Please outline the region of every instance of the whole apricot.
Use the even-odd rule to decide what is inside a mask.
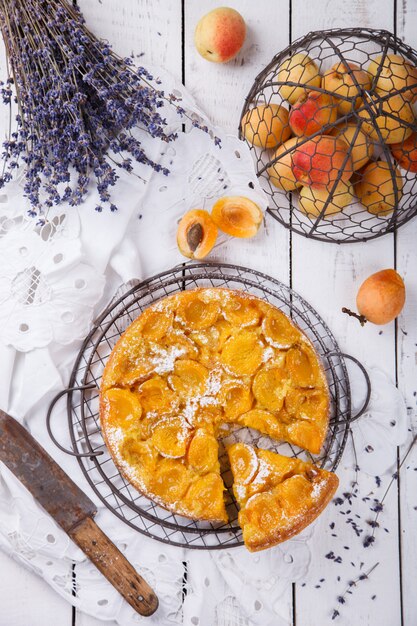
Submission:
[[[274,164],[270,166],[267,170],[270,182],[275,186],[285,191],[293,191],[302,185],[296,178],[293,172],[292,165],[292,155],[297,144],[301,140],[297,137],[292,137],[280,146],[277,149],[272,158],[275,159],[279,157]]]
[[[372,323],[379,325],[387,324],[396,318],[400,313],[404,306],[406,294],[403,280],[399,274],[393,269],[385,269],[371,275],[364,281],[360,287],[357,295],[356,302],[359,313]]]
[[[305,91],[294,104],[289,115],[289,121],[290,127],[295,136],[309,136],[322,130],[324,126],[336,122],[338,115],[338,110],[336,100],[331,96],[327,94],[314,91]]]
[[[285,107],[275,104],[269,104],[267,105],[261,105],[249,110],[243,117],[241,123],[242,132],[249,143],[258,147],[265,148],[274,148],[289,138],[291,134],[291,130],[288,124],[288,120],[289,116],[288,111]]]
[[[206,210],[194,209],[189,211],[183,216],[178,225],[177,234],[177,244],[180,251],[184,256],[193,259],[202,259],[211,251],[215,244],[217,237],[217,228],[209,213]]]
[[[384,57],[379,56],[374,60],[370,62],[368,69],[369,74],[375,79],[377,76],[376,83],[376,90],[382,94],[385,94],[406,88],[401,94],[404,99],[413,102],[417,97],[417,68],[399,55],[389,54]]]
[[[331,215],[341,211],[354,200],[353,193],[353,186],[349,183],[340,181],[337,185],[330,200],[329,198],[329,191],[325,188],[317,188],[305,186],[301,188],[299,198],[299,208],[307,215],[314,217],[318,217],[328,203],[324,212],[325,216]]]
[[[237,55],[241,48],[245,40],[246,34],[246,26],[243,18],[237,10],[227,7],[220,7],[211,11],[202,17],[197,24],[195,31],[194,40],[196,48],[200,55],[207,60],[216,63],[224,63],[229,61]]]
[[[413,132],[405,141],[395,144],[391,144],[390,149],[399,166],[405,170],[417,173],[417,132]]]
[[[408,101],[404,99],[402,95],[394,95],[386,100],[380,100],[378,94],[373,94],[365,97],[363,103],[370,107],[372,115],[364,105],[358,111],[358,115],[365,121],[361,124],[363,129],[373,140],[378,141],[383,140],[386,144],[397,143],[405,140],[412,132],[412,126],[415,122],[414,113],[412,107]]]
[[[323,75],[322,83],[322,87],[328,91],[333,92],[334,96],[339,97],[338,102],[338,108],[340,113],[344,115],[349,113],[354,109],[358,108],[361,102],[360,94],[362,89],[370,90],[371,84],[371,79],[367,72],[363,70],[357,65],[353,63],[340,62],[337,63]]]
[[[248,198],[239,196],[230,196],[221,198],[214,204],[211,214],[212,219],[219,229],[231,236],[242,238],[248,238],[253,237],[257,233],[263,218],[263,214],[259,206],[254,202]]]
[[[343,140],[348,146],[352,160],[353,171],[355,171],[366,165],[372,156],[374,151],[374,145],[369,136],[362,131],[355,123],[349,123],[345,125],[335,127],[331,132],[331,134]]]
[[[402,198],[403,180],[398,168],[394,168],[394,177],[392,174],[389,165],[386,161],[378,160],[368,164],[359,174],[361,176],[355,186],[356,193],[360,201],[367,209],[371,213],[375,215],[386,215],[392,212],[395,207],[396,199],[394,189],[394,179],[397,187],[398,201]]]
[[[276,81],[283,83],[279,89],[280,94],[284,100],[286,100],[293,105],[309,86],[320,87],[321,83],[321,77],[316,63],[305,53],[297,53],[287,59],[279,66]],[[287,83],[295,83],[293,84],[285,84]]]
[[[348,153],[348,147],[345,142],[332,136],[317,136],[297,146],[292,154],[292,168],[295,178],[303,185],[324,186],[328,189],[339,176],[342,182],[348,182],[353,172],[351,158]]]

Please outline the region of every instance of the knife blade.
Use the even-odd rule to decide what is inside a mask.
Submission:
[[[95,505],[21,424],[11,416],[0,410],[0,459],[30,492],[41,505],[80,548],[133,608],[140,614],[146,616],[152,615],[158,607],[158,599],[153,590],[93,520],[97,510]]]

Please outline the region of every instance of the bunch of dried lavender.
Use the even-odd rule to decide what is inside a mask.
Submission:
[[[13,101],[17,103],[16,130],[11,130],[3,146],[3,170],[0,174],[0,189],[10,180],[21,161],[26,165],[25,193],[31,202],[31,215],[42,215],[46,208],[65,200],[76,206],[84,200],[90,179],[95,180],[101,201],[95,210],[102,211],[102,204],[108,203],[112,212],[117,208],[111,201],[109,189],[116,183],[118,166],[131,173],[135,160],[167,175],[167,170],[147,157],[139,137],[142,131],[168,142],[176,138],[175,134],[167,132],[167,123],[160,113],[161,107],[168,101],[182,117],[186,111],[175,102],[175,96],[167,96],[153,84],[153,78],[143,67],[135,68],[131,59],[122,59],[114,53],[108,43],[98,40],[86,27],[80,11],[65,0],[0,0],[0,23],[8,60],[8,80],[0,85],[3,102],[11,106]],[[208,127],[200,126],[207,133]]]

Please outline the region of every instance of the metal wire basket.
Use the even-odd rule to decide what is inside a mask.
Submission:
[[[387,31],[354,28],[312,32],[294,42],[276,56],[256,78],[243,106],[239,131],[252,150],[258,176],[270,200],[268,212],[287,228],[306,237],[328,242],[345,243],[369,240],[394,231],[417,213],[417,126],[414,101],[417,97],[417,52]],[[293,135],[300,137],[297,144],[289,138]]]
[[[347,439],[350,421],[364,412],[369,399],[369,379],[362,365],[353,359],[364,373],[368,383],[368,393],[361,411],[352,418],[351,395],[345,358],[353,358],[341,353],[331,332],[313,308],[296,293],[280,282],[262,273],[234,265],[203,263],[180,266],[160,274],[135,286],[107,308],[99,317],[83,343],[74,365],[68,388],[56,396],[49,409],[47,419],[48,432],[60,449],[77,457],[82,471],[96,494],[115,515],[140,532],[160,541],[173,545],[199,549],[218,549],[242,545],[241,530],[237,523],[237,506],[231,490],[231,477],[224,448],[225,444],[241,440],[291,456],[305,458],[330,469],[335,469],[340,459]],[[193,521],[167,511],[139,493],[119,472],[108,452],[100,430],[98,401],[100,380],[107,358],[123,331],[149,305],[171,294],[188,289],[209,286],[236,289],[250,293],[273,304],[290,316],[312,341],[323,362],[331,395],[331,415],[329,433],[321,454],[315,457],[290,444],[278,443],[248,428],[237,428],[220,441],[220,460],[223,478],[227,487],[227,506],[230,522],[222,525]],[[50,425],[51,412],[58,399],[67,393],[67,409],[69,429],[73,450],[68,452],[53,436]]]

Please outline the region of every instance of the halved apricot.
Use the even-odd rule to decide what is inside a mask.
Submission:
[[[260,322],[261,312],[256,302],[248,298],[237,296],[224,303],[223,310],[224,316],[226,320],[235,325],[242,328],[248,326],[256,325]]]
[[[274,492],[281,506],[288,515],[295,516],[308,509],[311,501],[312,486],[311,482],[301,475],[295,475],[285,480],[274,489]]]
[[[244,515],[249,523],[250,523],[261,529],[272,529],[278,525],[282,516],[282,512],[277,499],[272,493],[267,492],[265,493],[258,493],[249,498],[244,509]]]
[[[218,302],[214,300],[205,300],[197,294],[191,293],[183,297],[177,309],[177,318],[185,323],[186,326],[196,330],[204,329],[212,326],[216,321],[220,312],[220,306]]]
[[[285,369],[274,367],[268,368],[264,367],[259,370],[255,376],[252,389],[255,397],[260,407],[265,408],[271,411],[280,411],[283,405],[288,383]]]
[[[218,453],[218,444],[216,438],[210,433],[202,429],[198,429],[195,433],[188,448],[187,455],[188,461],[191,467],[197,472],[201,474],[211,471],[219,470]]]
[[[138,396],[127,389],[113,388],[108,390],[104,395],[104,402],[106,409],[106,420],[109,425],[115,427],[120,427],[124,429],[128,429],[138,423],[141,419],[142,409]]]
[[[266,341],[273,346],[281,349],[285,349],[289,348],[300,339],[300,333],[291,322],[289,318],[285,314],[278,310],[268,312],[263,322],[262,328]]]
[[[193,259],[201,259],[208,255],[214,246],[217,238],[217,227],[209,213],[206,210],[194,209],[187,212],[182,218],[179,223],[177,231],[177,244],[180,251],[184,256]]]
[[[177,360],[174,366],[174,374],[169,377],[169,383],[178,394],[183,398],[187,398],[200,395],[200,396],[204,393],[208,379],[208,370],[199,362],[187,359]]]
[[[325,426],[322,427],[315,423],[304,420],[298,420],[285,426],[286,432],[285,439],[301,448],[307,450],[313,454],[319,454],[325,435]]]
[[[184,499],[184,503],[192,512],[195,517],[227,522],[228,520],[224,502],[224,484],[219,474],[215,473],[208,473],[192,483]]]
[[[144,471],[148,472],[152,472],[155,470],[157,463],[157,454],[149,444],[148,442],[139,440],[133,437],[126,437],[120,446],[119,450],[122,457],[130,466],[138,468],[141,473]]]
[[[253,375],[262,363],[263,349],[262,345],[255,332],[245,330],[231,337],[227,340],[221,353],[221,361],[225,368],[232,374],[238,376]]]
[[[180,460],[166,458],[159,461],[158,465],[152,480],[152,490],[155,495],[161,497],[162,501],[171,504],[180,501],[186,493],[191,481],[191,474]]]
[[[138,391],[143,408],[146,413],[151,413],[162,414],[170,412],[177,409],[179,404],[178,399],[176,396],[168,386],[165,380],[161,376],[156,376],[146,381],[139,386]]]
[[[189,439],[191,435],[190,431],[179,420],[177,421],[163,422],[155,428],[152,437],[152,442],[157,451],[164,457],[175,458],[179,458],[184,456],[186,452]]]
[[[146,339],[153,340],[159,340],[165,335],[172,325],[173,319],[173,315],[171,311],[146,310],[143,314],[142,336]]]
[[[282,425],[277,418],[277,417],[268,411],[260,409],[253,409],[240,417],[239,422],[246,426],[257,430],[279,440],[283,439],[284,430]]]
[[[263,214],[259,206],[254,202],[248,198],[240,196],[229,196],[221,198],[214,204],[211,214],[212,219],[219,229],[229,235],[240,238],[250,238],[256,235],[262,222]]]
[[[258,470],[258,458],[254,448],[243,443],[239,442],[228,447],[227,451],[235,483],[246,484],[250,483],[254,478]]]
[[[328,413],[328,398],[324,389],[304,389],[294,388],[289,391],[285,399],[285,406],[290,415],[300,417],[306,420],[312,420],[320,422],[327,419]]]
[[[287,352],[286,359],[286,367],[291,376],[293,383],[300,387],[314,387],[317,382],[317,377],[318,371],[317,365],[314,361],[314,356],[307,351],[307,349],[299,346],[294,346]]]
[[[227,418],[233,420],[237,418],[241,415],[249,411],[252,407],[253,399],[250,387],[237,380],[227,380],[222,386],[220,394],[220,400]]]

